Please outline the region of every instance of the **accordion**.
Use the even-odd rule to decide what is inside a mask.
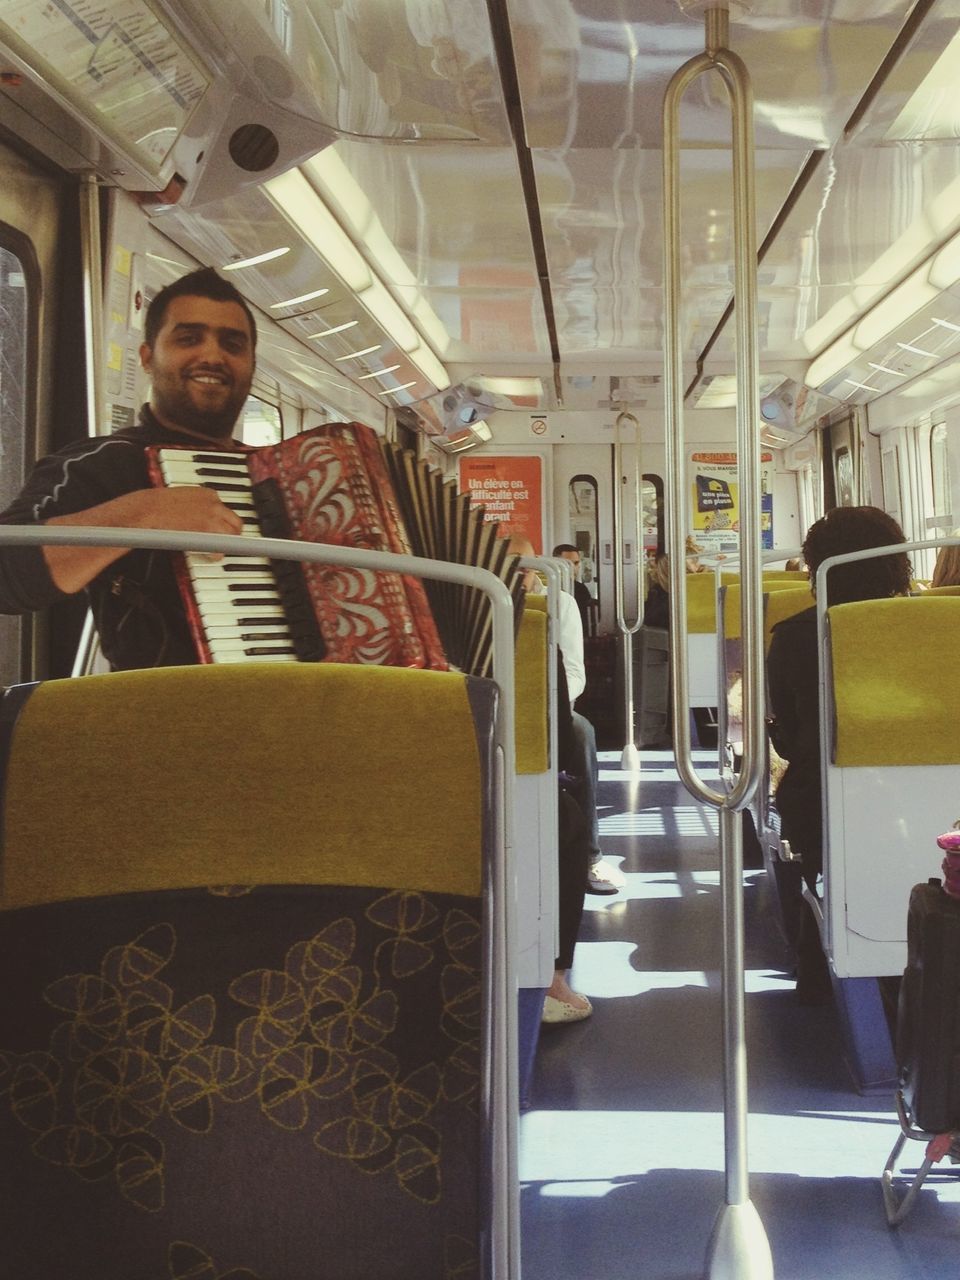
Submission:
[[[151,446],[146,451],[151,482],[160,487],[187,484],[208,486],[242,518],[244,534],[410,554],[490,569],[510,587],[518,610],[523,602],[516,561],[498,531],[454,484],[406,449],[387,443],[362,423],[324,424],[272,447],[224,452],[193,446]],[[177,575],[200,662],[325,661],[446,669],[451,666],[474,675],[489,675],[493,664],[489,600],[476,589],[388,572],[240,556],[213,561],[199,553],[177,557]]]

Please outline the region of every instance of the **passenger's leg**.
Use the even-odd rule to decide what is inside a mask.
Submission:
[[[592,1007],[588,999],[572,990],[567,979],[567,972],[573,965],[574,950],[582,916],[588,860],[588,825],[578,805],[572,796],[561,790],[559,794],[559,839],[558,860],[559,882],[559,953],[555,960],[555,974],[544,1003],[543,1021],[549,1023],[578,1021],[590,1016]]]
[[[588,822],[589,866],[587,877],[587,891],[596,894],[612,894],[625,886],[625,878],[618,868],[603,858],[599,842],[599,817],[597,807],[597,795],[599,776],[595,731],[591,722],[580,713],[572,711],[573,749],[575,753],[575,770],[578,780],[576,797]]]

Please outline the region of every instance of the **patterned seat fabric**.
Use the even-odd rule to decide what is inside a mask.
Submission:
[[[390,849],[383,849],[384,884],[282,884],[283,854],[277,854],[277,884],[194,886],[15,905],[0,914],[0,1139],[0,1221],[6,1265],[17,1280],[344,1280],[467,1280],[481,1274],[481,1240],[484,1232],[482,935],[480,891],[402,885]],[[104,815],[104,857],[115,854]]]

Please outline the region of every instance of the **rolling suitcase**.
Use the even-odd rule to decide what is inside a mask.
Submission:
[[[908,912],[908,954],[899,999],[896,1045],[900,1084],[904,1101],[914,1124],[928,1133],[943,1133],[960,1128],[960,899],[948,895],[937,878],[912,888]]]

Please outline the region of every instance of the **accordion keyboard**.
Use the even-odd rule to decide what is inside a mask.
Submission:
[[[199,552],[185,555],[186,568],[212,660],[216,663],[254,661],[296,661],[296,652],[270,560],[259,557],[224,557],[216,561]],[[252,483],[242,453],[200,451],[179,448],[156,451],[165,486],[200,485],[214,490],[225,504],[239,515],[243,523],[243,536],[258,537],[261,533],[252,495]]]

